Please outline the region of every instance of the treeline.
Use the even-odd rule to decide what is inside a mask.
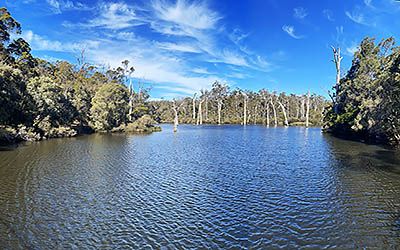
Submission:
[[[336,84],[331,95],[332,103],[326,111],[324,130],[337,135],[367,139],[374,141],[396,144],[400,144],[400,47],[396,46],[393,38],[384,39],[376,45],[373,38],[365,38],[359,46],[358,50],[354,55],[351,68],[343,78],[340,77],[340,60],[341,62],[340,50],[334,48],[334,61],[336,65],[338,75]]]
[[[149,96],[145,88],[134,91],[131,84],[129,88],[125,85],[135,69],[130,66],[128,61],[124,61],[121,66],[115,69],[101,70],[84,62],[83,52],[78,65],[73,65],[67,62],[59,62],[53,63],[32,57],[30,46],[23,38],[11,39],[11,34],[21,34],[21,26],[10,14],[6,8],[0,8],[0,141],[31,140],[39,140],[45,138],[69,136],[92,131],[149,131],[153,130],[151,117],[147,115],[152,111],[146,100]]]
[[[321,125],[322,119],[322,114],[327,102],[324,97],[312,94],[299,95],[271,92],[264,89],[257,92],[238,89],[231,90],[227,85],[215,82],[210,90],[204,90],[198,95],[193,96],[171,101],[165,100],[151,102],[155,109],[156,115],[161,122],[173,122],[177,120],[181,123],[201,124],[205,123],[212,124],[259,124],[276,126],[281,125],[287,126],[292,125],[316,126]]]

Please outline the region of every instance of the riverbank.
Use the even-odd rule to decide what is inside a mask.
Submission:
[[[15,127],[9,126],[0,126],[0,146],[6,146],[26,141],[40,141],[55,138],[64,138],[90,134],[98,132],[105,133],[149,133],[161,131],[161,127],[155,125],[155,121],[150,116],[146,115],[131,123],[124,124],[109,131],[95,131],[91,126],[67,126],[51,127],[47,129],[26,126],[21,124]]]

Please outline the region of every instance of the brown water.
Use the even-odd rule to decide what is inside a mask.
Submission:
[[[400,248],[400,152],[364,144],[337,139],[320,133],[319,129],[225,126],[181,126],[178,134],[173,134],[171,126],[165,125],[163,132],[140,136],[110,135],[96,135],[67,139],[55,139],[0,151],[0,249],[76,249],[179,248],[335,248]]]

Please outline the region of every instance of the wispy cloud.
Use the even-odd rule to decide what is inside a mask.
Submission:
[[[91,8],[85,4],[84,4],[80,2],[74,2],[70,0],[65,0],[67,1],[61,0],[46,0],[47,3],[51,8],[54,14],[60,14],[63,12],[61,11],[70,10],[90,10]],[[24,3],[28,3],[31,1],[29,0],[25,0]]]
[[[298,7],[293,9],[294,13],[293,12],[293,17],[297,19],[303,19],[308,16],[308,13],[306,9],[302,7]]]
[[[348,18],[350,19],[354,22],[359,24],[366,25],[366,22],[363,14],[360,12],[356,10],[355,10],[352,12],[346,11],[345,13]]]
[[[193,53],[201,53],[202,51],[198,48],[197,47],[190,44],[180,43],[162,42],[164,43],[157,43],[157,46],[162,49],[172,51],[184,52]]]
[[[296,39],[300,39],[304,37],[303,36],[297,35],[295,33],[295,28],[293,26],[289,25],[284,25],[282,28],[283,32],[284,31],[290,36]]]
[[[140,25],[144,24],[143,20],[137,16],[134,8],[122,2],[115,3],[105,2],[101,2],[96,8],[97,16],[85,23],[80,23],[76,24],[77,26],[91,28],[96,27],[115,30],[123,29]],[[66,26],[74,26],[74,24],[66,23],[65,27]]]
[[[332,22],[335,21],[333,13],[330,9],[324,9],[322,12],[325,17],[330,21]]]
[[[50,40],[35,33],[29,30],[22,33],[22,37],[29,43],[34,50],[45,51],[68,52],[77,52],[83,49],[97,49],[99,46],[99,42],[92,40],[87,40],[76,42],[62,42],[55,40]]]

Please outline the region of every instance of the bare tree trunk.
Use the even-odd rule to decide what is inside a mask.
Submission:
[[[193,96],[192,105],[193,107],[192,118],[194,124],[196,120],[196,98],[195,100],[196,96],[196,92]]]
[[[205,119],[207,123],[208,121],[208,98],[206,95],[205,106]]]
[[[285,122],[284,120],[284,122],[286,127],[289,126],[287,116],[284,105],[279,101],[277,101],[281,108],[284,115]]]
[[[310,102],[310,92],[308,92],[307,96],[306,111],[306,127],[309,127],[309,118]]]
[[[270,125],[270,112],[269,105],[267,102],[267,112],[266,116],[267,122],[267,127],[271,126]]]
[[[246,94],[242,94],[244,95],[244,108],[243,121],[243,125],[246,126],[247,122],[247,96]]]
[[[176,132],[177,132],[177,128],[179,124],[178,115],[178,108],[176,104],[176,102],[177,101],[173,100],[173,104],[174,120],[173,131]]]
[[[255,105],[254,116],[254,125],[258,124],[257,123],[257,113],[258,105]]]
[[[197,119],[197,125],[201,125],[203,121],[202,118],[202,104],[204,100],[199,100],[198,110]]]
[[[276,109],[272,99],[272,98],[271,96],[270,102],[273,110],[274,118],[274,122],[275,128],[278,124],[277,119]]]
[[[218,108],[217,106],[218,111],[217,109],[218,115],[218,125],[221,125],[221,112],[223,103],[222,100],[218,100],[218,104],[217,102]]]
[[[177,130],[179,123],[179,119],[178,117],[179,111],[183,105],[184,104],[183,100],[182,102],[178,107],[175,99],[173,99],[173,105],[172,107],[174,115],[174,120],[173,131],[176,132],[177,132]]]
[[[134,94],[132,85],[132,81],[130,78],[129,93],[129,101],[128,105],[129,109],[128,114],[128,121],[131,122],[132,122],[133,106],[133,102]]]
[[[335,64],[336,72],[336,76],[335,93],[336,91],[335,95],[336,97],[339,91],[340,77],[341,72],[340,71],[341,60],[343,59],[343,58],[340,53],[340,48],[336,48],[332,46],[331,46],[333,51],[334,57],[333,61]],[[338,113],[338,106],[336,105],[336,101],[338,100],[332,98],[334,107],[334,112],[337,113]]]
[[[303,96],[302,95],[301,104],[301,109],[300,111],[301,115],[301,119],[304,119],[305,115],[305,101]]]

